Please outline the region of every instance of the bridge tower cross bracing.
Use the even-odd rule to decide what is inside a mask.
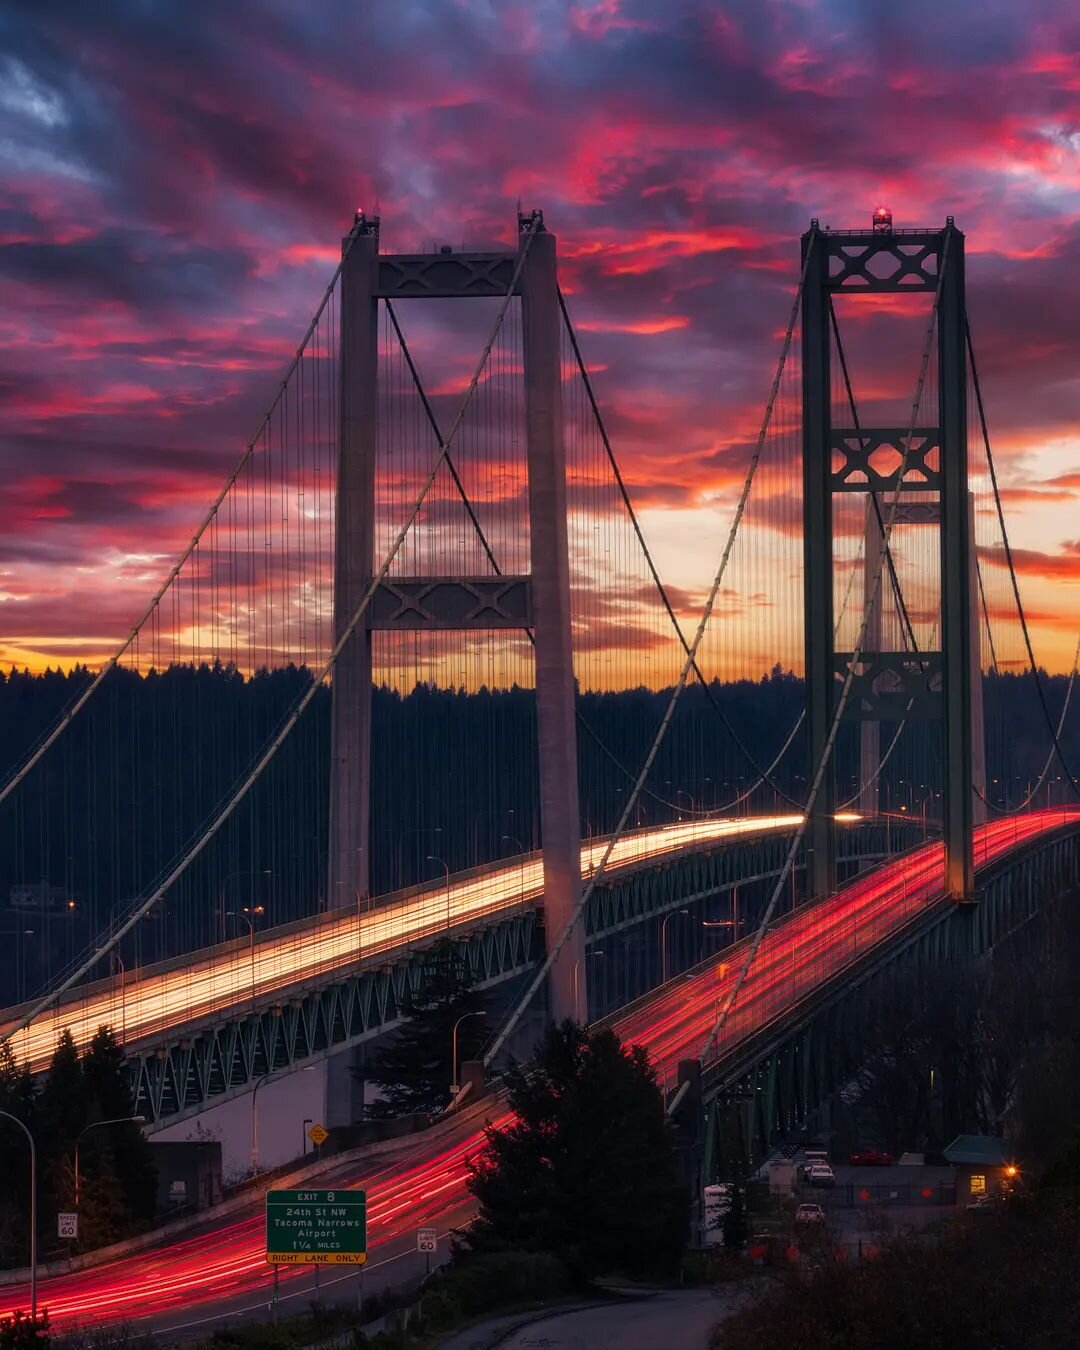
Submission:
[[[964,238],[950,216],[943,230],[821,230],[816,219],[802,239],[805,274],[802,305],[804,604],[805,663],[809,759],[816,766],[828,740],[839,687],[854,654],[834,650],[833,493],[853,491],[877,495],[884,514],[899,492],[895,522],[936,526],[939,535],[941,588],[938,650],[887,652],[872,649],[880,644],[880,613],[871,613],[866,646],[857,665],[846,715],[860,721],[943,720],[946,890],[958,898],[970,897],[973,887],[973,762],[982,727],[973,728],[973,664],[977,670],[977,632],[973,620],[973,569],[967,459]],[[837,294],[936,292],[943,254],[947,256],[937,305],[937,426],[916,425],[904,464],[887,473],[874,466],[874,453],[885,447],[903,453],[910,427],[833,427],[830,391],[830,299]],[[808,826],[808,887],[812,895],[828,894],[835,884],[832,778],[827,772]],[[872,588],[883,561],[879,546],[876,560],[865,568],[866,584]]]
[[[355,904],[370,893],[371,633],[423,629],[531,629],[534,635],[545,925],[548,943],[555,942],[576,907],[581,884],[574,675],[573,671],[556,237],[544,229],[541,217],[519,217],[519,250],[527,250],[517,283],[522,315],[530,574],[440,578],[389,576],[372,599],[365,628],[354,634],[338,659],[333,679],[329,896],[332,906]],[[379,254],[377,220],[359,221],[360,232],[346,252],[342,275],[340,352],[342,369],[335,579],[335,624],[343,627],[372,580],[374,539],[378,303],[383,299],[503,297],[512,282],[518,255],[508,253]],[[549,980],[549,1013],[555,1020],[583,1014],[586,989],[584,939],[579,926],[560,950]]]
[[[969,592],[973,600],[971,608],[971,698],[973,817],[976,826],[988,818],[983,690],[980,642],[980,610],[973,598],[979,594],[976,550],[973,545],[969,550]],[[863,602],[871,605],[865,652],[873,654],[881,651],[881,601],[887,577],[882,573],[881,524],[869,500],[864,525]],[[859,793],[857,808],[862,815],[875,816],[880,809],[882,756],[881,727],[877,720],[866,716],[860,726]],[[937,519],[939,512],[937,502],[901,503],[895,507],[897,524],[906,520],[926,524]],[[968,492],[970,537],[974,542],[974,493]],[[890,509],[891,503],[886,498],[879,503],[882,520]],[[875,695],[881,692],[883,680],[877,679],[873,685]]]

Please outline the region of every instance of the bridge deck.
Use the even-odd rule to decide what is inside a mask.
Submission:
[[[943,872],[940,846],[927,846],[821,902],[800,907],[767,937],[765,950],[746,986],[746,1017],[737,1012],[723,1046],[797,1010],[800,999],[809,998],[822,980],[834,977],[865,943],[885,944],[920,913],[941,902]],[[41,1295],[56,1323],[160,1316],[178,1308],[191,1309],[220,1297],[223,1285],[236,1290],[264,1291],[269,1277],[264,1257],[262,1216],[258,1214],[239,1220],[228,1219],[211,1233],[170,1245],[166,1261],[159,1248],[125,1257],[101,1267],[51,1278],[42,1284]],[[402,1160],[391,1165],[359,1161],[339,1184],[366,1186],[369,1198],[369,1250],[374,1252],[421,1224],[460,1214],[464,1202],[467,1162],[483,1145],[482,1115],[469,1114],[453,1129],[428,1135]],[[718,973],[713,965],[667,984],[619,1015],[614,1022],[622,1037],[645,1044],[661,1077],[672,1072],[680,1059],[696,1055],[712,1022],[717,998],[735,969],[739,947],[726,952],[728,970]],[[1080,826],[1080,809],[1045,812],[980,828],[976,835],[980,866],[1002,859],[1013,849],[1065,826]],[[0,1317],[28,1305],[28,1288],[25,1282],[0,1291]],[[489,1118],[504,1122],[507,1112],[493,1101]],[[298,1271],[282,1275],[283,1285],[298,1278]]]
[[[323,983],[354,967],[388,962],[405,950],[456,932],[494,922],[537,902],[543,891],[542,855],[535,853],[452,877],[450,881],[378,898],[368,910],[341,909],[258,933],[253,944],[245,938],[72,990],[61,998],[59,1005],[12,1038],[17,1059],[36,1071],[47,1066],[61,1030],[70,1029],[78,1045],[86,1044],[103,1023],[113,1026],[129,1048],[289,996],[290,991]],[[608,870],[612,876],[672,853],[753,835],[792,830],[802,818],[798,814],[695,821],[627,833],[616,846]],[[597,837],[582,845],[582,876],[589,875],[602,856],[607,840]],[[0,1030],[18,1024],[19,1008],[0,1012]]]
[[[789,1017],[802,1001],[868,953],[871,948],[886,942],[944,897],[944,855],[941,843],[920,847],[855,882],[828,899],[801,907],[775,925],[765,936],[748,977],[709,1060],[720,1060],[748,1037]],[[658,989],[609,1020],[622,1039],[646,1045],[661,1080],[674,1075],[680,1060],[697,1057],[739,972],[751,938],[725,949],[721,962],[708,963]],[[980,826],[975,830],[975,863],[980,868],[1003,857],[1011,850],[1062,826],[1080,824],[1080,809],[1042,811]]]

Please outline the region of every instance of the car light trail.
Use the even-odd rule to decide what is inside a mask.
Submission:
[[[37,1072],[47,1067],[60,1035],[67,1028],[82,1048],[105,1022],[121,1030],[127,1047],[269,1001],[311,981],[325,981],[329,976],[426,940],[505,915],[535,902],[543,890],[542,856],[535,854],[451,878],[449,887],[441,883],[389,897],[363,912],[351,907],[261,933],[250,946],[246,938],[133,972],[121,981],[103,980],[73,990],[11,1041],[17,1059]],[[802,819],[798,814],[695,821],[629,833],[617,843],[607,870],[613,871],[677,851],[759,833],[793,830]],[[601,859],[607,841],[597,836],[582,846],[582,874],[587,876]],[[18,1020],[12,1008],[0,1014],[0,1028],[13,1026]]]
[[[941,844],[921,847],[825,900],[801,906],[768,933],[724,1031],[719,1052],[728,1053],[743,1037],[782,1019],[796,1004],[867,951],[942,900],[943,856]],[[262,1216],[255,1216],[194,1237],[80,1272],[52,1277],[39,1283],[39,1300],[56,1324],[161,1317],[245,1293],[265,1297],[271,1275],[264,1259]],[[364,1186],[368,1192],[370,1251],[419,1225],[463,1208],[467,1201],[465,1182],[468,1160],[484,1146],[479,1113],[435,1132],[404,1159],[388,1166],[343,1164],[335,1173],[339,1185]],[[723,960],[670,982],[610,1022],[623,1039],[647,1046],[661,1081],[682,1059],[696,1055],[715,1018],[717,1003],[737,972],[742,943],[725,949]],[[976,866],[984,865],[1038,835],[1068,824],[1080,824],[1080,809],[1044,811],[979,827],[975,837]],[[0,1317],[29,1306],[29,1289],[23,1285],[0,1289]],[[304,1274],[299,1268],[280,1274],[283,1286]],[[495,1124],[509,1118],[495,1106]]]

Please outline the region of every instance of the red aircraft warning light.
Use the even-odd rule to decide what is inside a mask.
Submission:
[[[893,229],[893,220],[891,211],[880,205],[873,213],[873,233],[878,234],[891,234]]]

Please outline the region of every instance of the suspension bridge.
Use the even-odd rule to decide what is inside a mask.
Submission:
[[[955,227],[902,231],[878,215],[867,230],[808,229],[794,286],[776,287],[790,311],[760,426],[727,438],[737,473],[709,585],[695,596],[665,584],[617,454],[618,409],[606,420],[557,270],[556,240],[537,211],[519,217],[515,248],[384,254],[379,221],[358,213],[328,287],[264,418],[149,604],[108,663],[63,682],[58,706],[33,707],[0,799],[5,881],[80,916],[90,940],[42,950],[33,987],[0,1014],[3,1037],[19,1061],[41,1071],[65,1029],[84,1045],[104,1021],[123,1039],[138,1109],[157,1129],[322,1058],[338,1066],[340,1124],[355,1117],[347,1068],[363,1043],[393,1027],[431,972],[434,945],[452,943],[478,980],[503,992],[483,1061],[492,1074],[552,1017],[604,1021],[650,1049],[676,1118],[706,1119],[705,1171],[733,1144],[752,1156],[806,1121],[860,1054],[859,1009],[891,962],[984,952],[1080,881],[1080,806],[1066,746],[1074,673],[1053,680],[1037,667],[1013,562],[965,298],[964,235]],[[466,1119],[396,1180],[386,1226],[460,1202],[464,1159],[479,1137]],[[77,1277],[54,1307],[67,1316],[115,1312],[146,1272],[136,1261],[109,1274]],[[895,363],[895,380],[861,391],[860,364],[872,343]],[[679,455],[676,428],[662,427],[654,458]],[[233,1243],[229,1270],[256,1278]]]

